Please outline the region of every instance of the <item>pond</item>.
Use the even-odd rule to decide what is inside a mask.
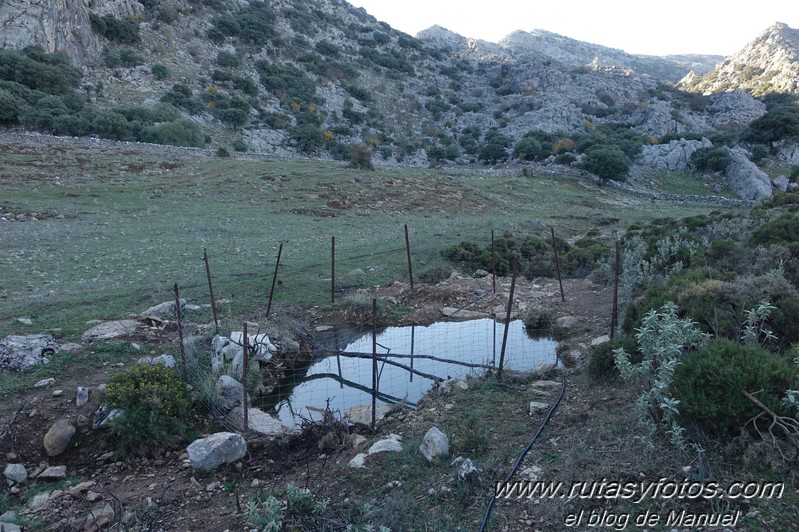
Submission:
[[[412,408],[433,385],[434,380],[409,370],[445,379],[458,378],[484,373],[487,368],[476,368],[425,358],[429,356],[465,363],[498,367],[505,324],[491,319],[440,322],[427,326],[390,327],[377,330],[377,355],[403,355],[389,360],[406,367],[399,367],[378,359],[378,405],[402,402]],[[371,405],[372,373],[372,335],[370,330],[340,329],[317,335],[316,341],[331,350],[368,355],[365,359],[342,355],[326,356],[289,375],[276,397],[272,395],[270,403],[261,406],[275,413],[285,425],[299,425],[301,418],[320,419],[319,411],[328,408],[343,415],[347,409],[361,405]],[[522,371],[531,370],[543,364],[558,364],[555,352],[557,341],[546,337],[530,338],[521,320],[510,321],[504,365],[505,369]]]

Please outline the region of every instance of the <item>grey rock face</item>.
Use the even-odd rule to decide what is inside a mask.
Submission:
[[[725,173],[725,177],[727,182],[730,186],[741,198],[749,200],[758,201],[768,198],[772,196],[772,188],[769,176],[748,159],[747,154],[742,148],[734,148],[730,150],[730,161]]]
[[[673,140],[667,144],[651,145],[645,145],[636,161],[638,164],[659,170],[676,171],[688,171],[690,167],[690,157],[698,148],[709,148],[713,146],[712,142],[705,138],[701,141],[691,140]]]
[[[775,188],[781,192],[786,192],[790,183],[789,177],[782,175],[784,176],[779,176],[773,180],[773,184]]]
[[[22,336],[8,336],[0,340],[0,370],[6,370],[19,371],[35,365],[49,363],[49,356],[58,353],[59,347],[52,336],[43,334]]]
[[[221,432],[192,442],[187,448],[187,452],[193,468],[200,470],[214,470],[219,466],[226,463],[231,463],[244,457],[247,448],[246,443],[242,436],[228,432]]]
[[[431,427],[426,433],[420,446],[420,452],[428,461],[432,462],[440,458],[446,458],[449,454],[449,441],[447,436],[436,427]]]

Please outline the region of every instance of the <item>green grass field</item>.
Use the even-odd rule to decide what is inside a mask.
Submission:
[[[439,251],[464,239],[488,243],[491,230],[547,235],[551,226],[565,239],[597,226],[604,234],[624,231],[628,224],[664,216],[678,218],[711,210],[704,204],[653,203],[632,198],[575,178],[499,177],[481,170],[383,169],[368,173],[331,162],[277,162],[209,157],[202,152],[159,156],[132,151],[96,152],[43,147],[40,151],[0,145],[0,203],[6,216],[35,212],[39,220],[12,221],[0,224],[0,335],[52,331],[61,338],[76,339],[86,328],[87,320],[121,318],[173,297],[172,285],[178,283],[191,303],[208,303],[202,253],[208,249],[218,299],[229,299],[231,312],[241,316],[265,306],[279,244],[284,245],[275,303],[305,306],[329,304],[330,240],[335,235],[338,286],[375,285],[407,276],[403,226],[408,223],[416,275],[443,262]],[[34,320],[30,327],[15,320],[20,316]],[[366,275],[348,275],[359,267]]]

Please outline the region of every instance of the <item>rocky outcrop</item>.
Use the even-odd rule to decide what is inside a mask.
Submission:
[[[712,142],[705,137],[701,141],[680,139],[672,141],[667,144],[653,145],[645,145],[636,161],[637,164],[658,170],[669,171],[688,171],[690,168],[690,157],[697,149],[704,148],[709,148],[713,146]]]
[[[714,129],[742,128],[754,120],[762,116],[766,111],[766,107],[764,103],[755,99],[747,93],[741,90],[735,90],[722,93],[713,97],[712,102],[708,109],[710,116],[710,121]]]
[[[43,334],[22,336],[8,336],[0,340],[0,370],[6,370],[19,371],[35,365],[49,363],[49,357],[59,352],[58,345],[52,336]]]
[[[799,165],[799,144],[791,143],[782,143],[777,149],[777,157],[783,160],[792,165]]]
[[[746,151],[740,148],[734,148],[729,151],[730,161],[725,173],[725,177],[728,184],[740,197],[748,200],[759,201],[768,198],[772,196],[772,187],[769,176],[748,159]]]
[[[75,65],[80,66],[96,61],[103,53],[104,44],[101,38],[92,31],[89,16],[91,10],[99,15],[108,15],[117,18],[141,15],[144,11],[143,5],[134,0],[96,0],[90,4],[85,0],[3,0],[0,4],[0,49],[22,49],[29,46],[40,46],[47,52],[61,51],[65,53]]]
[[[109,340],[131,335],[136,332],[139,326],[139,322],[135,320],[116,320],[118,321],[103,322],[94,326],[83,334],[81,338],[83,342],[88,342],[102,340]]]

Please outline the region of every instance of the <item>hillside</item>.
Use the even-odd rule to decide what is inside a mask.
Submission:
[[[637,56],[542,31],[516,32],[497,44],[473,41],[436,27],[421,33],[419,39],[401,33],[341,0],[251,2],[246,6],[210,0],[99,0],[90,4],[67,0],[55,11],[43,0],[6,3],[0,6],[1,47],[13,51],[37,44],[49,52],[62,50],[83,75],[74,85],[76,95],[88,105],[70,102],[65,111],[80,119],[39,119],[25,106],[37,107],[38,98],[15,88],[19,112],[4,120],[8,124],[55,134],[91,134],[119,140],[175,140],[162,131],[141,131],[176,118],[170,109],[154,114],[141,110],[163,101],[202,128],[205,139],[187,133],[193,145],[260,152],[282,157],[298,155],[345,160],[349,143],[366,143],[380,162],[424,165],[445,161],[464,163],[505,161],[516,142],[532,131],[578,135],[619,127],[648,137],[740,127],[752,120],[752,102],[736,98],[726,102],[723,94],[700,100],[673,89],[669,84],[693,70],[702,72],[719,58],[694,56],[665,58]],[[497,139],[486,135],[493,130],[501,132],[504,146],[499,158],[481,157],[480,148]],[[97,127],[95,109],[116,112],[105,120],[121,127]]]
[[[773,93],[799,93],[799,29],[794,29],[782,23],[775,23],[736,54],[725,59],[717,65],[715,69],[703,75],[694,72],[680,84],[688,90],[711,94],[740,88],[756,96],[762,96]]]

